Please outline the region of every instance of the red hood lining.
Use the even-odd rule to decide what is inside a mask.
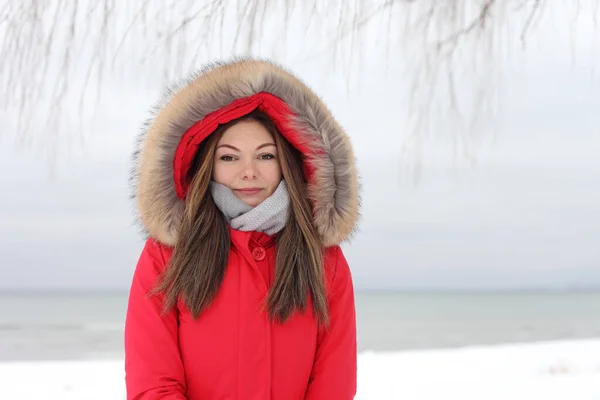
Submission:
[[[261,92],[249,97],[241,98],[209,114],[204,118],[193,125],[187,130],[181,139],[176,150],[174,161],[174,179],[177,196],[181,199],[185,198],[190,183],[186,177],[201,142],[205,139],[221,125],[248,114],[257,108],[271,118],[280,133],[298,150],[307,157],[311,152],[296,129],[292,127],[292,117],[296,115],[283,100],[267,92]],[[314,174],[314,166],[305,160],[304,165],[304,175],[309,182]]]

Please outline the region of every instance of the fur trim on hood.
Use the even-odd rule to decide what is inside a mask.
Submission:
[[[349,138],[320,99],[301,81],[285,70],[271,62],[251,59],[244,59],[226,63],[212,64],[190,78],[182,85],[169,89],[162,101],[154,110],[154,116],[148,122],[139,139],[133,158],[132,195],[137,201],[140,221],[147,235],[168,246],[175,245],[183,214],[186,185],[185,177],[199,143],[219,125],[246,114],[257,108],[266,113],[275,123],[278,129],[305,157],[305,171],[308,175],[308,188],[313,207],[314,221],[326,247],[339,244],[349,238],[355,230],[359,214],[359,185],[353,150]]]

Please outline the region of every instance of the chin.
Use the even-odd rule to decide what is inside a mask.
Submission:
[[[237,196],[238,198],[248,205],[252,207],[255,207],[265,200],[264,198],[255,198],[247,197]]]

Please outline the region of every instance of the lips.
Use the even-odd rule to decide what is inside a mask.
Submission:
[[[253,195],[258,193],[263,189],[259,188],[245,188],[241,189],[236,189],[236,191],[245,195]]]

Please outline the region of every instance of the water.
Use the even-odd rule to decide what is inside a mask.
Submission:
[[[503,343],[600,337],[600,293],[461,293],[396,293],[358,292],[356,297],[358,324],[358,350],[392,351],[396,350],[449,347]],[[127,293],[115,294],[16,294],[0,294],[0,360],[89,359],[123,357],[123,325],[127,300]]]

